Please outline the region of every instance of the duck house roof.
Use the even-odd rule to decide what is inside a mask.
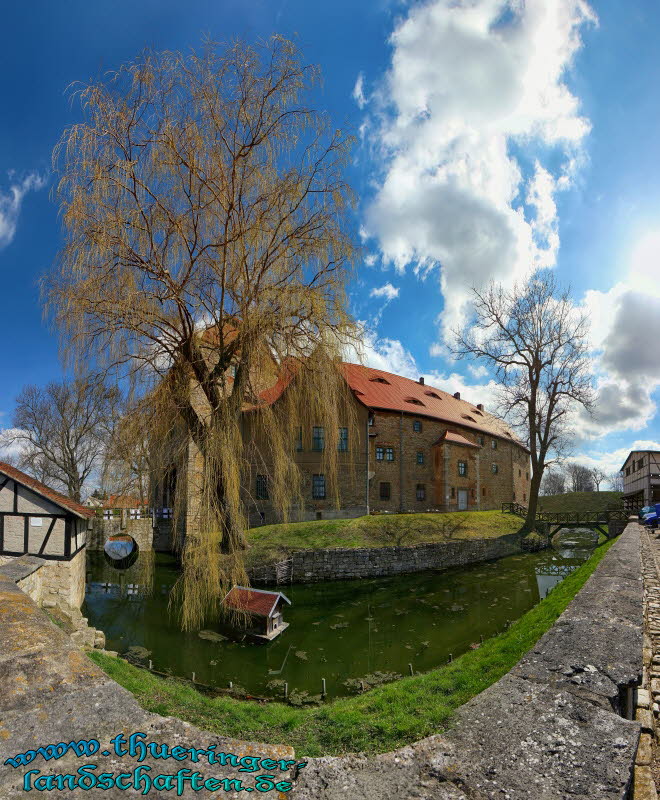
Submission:
[[[273,592],[239,586],[234,586],[224,598],[223,603],[238,610],[266,617],[270,617],[274,612],[280,599],[291,605],[291,601],[281,592]]]

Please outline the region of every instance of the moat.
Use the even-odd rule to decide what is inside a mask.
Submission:
[[[170,555],[156,554],[151,592],[143,581],[139,563],[122,572],[107,565],[102,551],[88,553],[86,602],[82,610],[90,624],[105,631],[108,647],[146,666],[150,660],[154,669],[180,677],[191,678],[208,685],[226,688],[230,681],[255,695],[281,697],[285,681],[289,690],[320,694],[322,677],[326,679],[328,698],[351,694],[357,684],[345,685],[377,672],[408,674],[410,663],[416,672],[427,672],[502,630],[538,602],[549,590],[590,556],[590,542],[574,538],[561,549],[548,549],[538,553],[518,555],[465,568],[376,579],[279,586],[293,604],[284,611],[289,628],[270,644],[251,644],[181,632],[176,617],[168,613],[168,596],[179,575],[177,560]],[[217,633],[221,629],[209,620],[203,630]]]

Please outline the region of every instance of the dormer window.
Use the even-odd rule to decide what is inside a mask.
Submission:
[[[461,414],[462,418],[470,421],[476,423],[476,420],[472,417],[466,414]]]
[[[426,391],[425,394],[426,395],[434,398],[440,400],[441,398],[436,392],[430,391]]]
[[[424,406],[425,404],[420,400],[416,398],[412,397],[407,397],[406,399],[405,397],[405,402],[410,403],[415,405]]]
[[[387,385],[390,385],[390,382],[386,380],[386,379],[379,376],[378,377],[374,377],[369,379],[371,383],[372,382],[379,383]]]

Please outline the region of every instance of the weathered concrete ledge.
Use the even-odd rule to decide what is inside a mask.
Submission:
[[[4,764],[5,759],[46,745],[95,738],[101,743],[100,752],[113,750],[109,739],[120,733],[126,736],[135,731],[146,732],[147,740],[187,748],[205,748],[213,742],[217,751],[276,759],[294,759],[293,751],[289,747],[257,744],[222,738],[176,719],[164,717],[144,711],[131,694],[113,681],[80,650],[63,631],[53,624],[31,598],[16,585],[17,575],[30,567],[15,561],[0,568],[0,799],[15,800],[28,796],[22,789],[23,775],[30,769],[41,770],[42,775],[74,773],[81,766],[91,763],[99,765],[97,772],[131,773],[139,764],[135,759],[112,756],[76,757],[69,754],[58,760],[46,761],[38,756],[31,764],[16,769]],[[251,774],[226,767],[170,759],[166,761],[147,758],[143,764],[152,768],[151,775],[176,773],[180,767],[198,769],[207,777],[241,778],[246,786],[254,784]],[[45,796],[56,799],[102,797],[112,799],[142,797],[137,791],[114,788],[107,790],[48,791]],[[219,797],[219,792],[193,791],[188,786],[181,796],[185,798]],[[160,792],[153,790],[146,797],[176,797],[176,792]],[[223,797],[245,797],[244,792],[221,792]],[[289,780],[288,773],[277,770],[277,780]]]
[[[630,523],[580,592],[555,624],[508,674],[458,710],[454,727],[446,734],[431,737],[394,752],[374,757],[358,756],[311,759],[296,783],[296,800],[359,798],[365,800],[395,797],[405,800],[469,800],[492,798],[515,800],[622,800],[628,796],[641,725],[620,715],[632,715],[632,687],[641,683],[643,635],[643,592],[640,556],[640,526]]]
[[[0,573],[6,578],[13,580],[17,583],[19,583],[34,573],[47,563],[45,559],[35,556],[26,555],[9,561],[0,567]]]
[[[408,546],[388,546],[365,548],[336,548],[316,550],[302,550],[292,553],[285,575],[277,564],[264,565],[250,569],[248,573],[253,583],[279,583],[284,579],[288,582],[304,583],[363,578],[385,577],[434,569],[448,569],[501,558],[522,552],[521,542],[525,534],[514,533],[497,537],[478,539],[458,539],[449,541]]]

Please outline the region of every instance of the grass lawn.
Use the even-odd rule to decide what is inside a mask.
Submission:
[[[454,710],[502,677],[552,625],[582,586],[614,540],[599,547],[587,562],[570,575],[543,600],[518,620],[505,632],[486,641],[479,649],[470,651],[448,664],[426,674],[403,679],[371,690],[359,696],[336,700],[320,707],[298,708],[275,702],[266,704],[202,695],[188,682],[157,677],[122,660],[91,651],[89,656],[115,680],[133,693],[144,709],[168,716],[174,716],[217,734],[251,741],[286,744],[295,748],[297,756],[315,756],[353,752],[385,752],[446,729],[451,723]]]
[[[517,532],[521,528],[522,520],[514,515],[493,511],[475,512],[431,513],[379,515],[369,515],[352,519],[338,520],[319,520],[295,523],[261,526],[248,531],[249,548],[247,555],[247,565],[272,562],[286,557],[291,551],[306,549],[321,549],[333,547],[369,547],[407,545],[444,541],[450,538],[489,538]],[[450,529],[458,522],[462,522],[462,528],[452,534]]]
[[[543,496],[539,496],[539,510],[552,512],[571,511],[604,511],[609,504],[619,503],[623,493],[616,491],[602,491],[600,492],[569,492],[564,494]]]

